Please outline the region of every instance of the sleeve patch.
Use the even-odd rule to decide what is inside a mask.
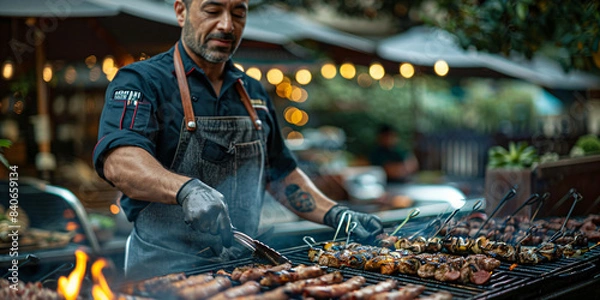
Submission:
[[[128,101],[138,101],[142,98],[142,94],[140,91],[128,90],[116,90],[113,95],[113,100]]]

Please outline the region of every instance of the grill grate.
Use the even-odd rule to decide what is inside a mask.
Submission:
[[[503,299],[516,296],[516,298],[526,298],[530,294],[535,295],[540,285],[546,286],[559,280],[569,279],[570,272],[583,267],[583,270],[599,272],[598,270],[591,270],[584,268],[588,265],[596,267],[592,262],[600,262],[600,249],[595,248],[578,258],[564,258],[553,262],[536,265],[519,265],[510,271],[511,264],[503,263],[492,275],[489,282],[483,285],[441,282],[433,279],[420,278],[416,276],[403,274],[387,275],[355,269],[347,268],[338,269],[329,267],[328,271],[339,270],[346,279],[358,275],[364,276],[367,280],[367,284],[374,284],[387,279],[395,279],[399,281],[399,286],[404,286],[408,284],[417,284],[427,287],[422,295],[429,295],[441,291],[446,291],[452,293],[454,299]],[[245,258],[224,263],[209,265],[187,272],[190,275],[216,271],[223,269],[230,272],[236,267],[256,263],[257,259]],[[307,256],[308,246],[301,246],[279,251],[296,265],[301,264],[312,265]],[[561,274],[565,274],[565,278],[561,278]]]

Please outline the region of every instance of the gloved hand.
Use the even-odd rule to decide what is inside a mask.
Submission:
[[[232,226],[227,207],[222,194],[216,190],[197,179],[191,179],[183,185],[178,192],[176,198],[177,202],[182,206],[184,215],[184,220],[192,229],[197,230],[203,233],[209,233],[213,235],[220,235],[223,246],[228,247],[232,246],[233,239]],[[216,253],[221,253],[221,249],[214,249]]]
[[[344,212],[348,211],[348,213],[352,215],[351,222],[357,222],[357,226],[353,232],[353,236],[358,240],[362,242],[370,242],[374,240],[377,235],[383,233],[383,226],[381,221],[377,216],[354,211],[351,210],[347,207],[340,205],[335,205],[325,214],[323,222],[325,224],[336,229]],[[343,221],[345,222],[348,220],[348,216]]]

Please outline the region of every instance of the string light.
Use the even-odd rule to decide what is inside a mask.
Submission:
[[[302,85],[305,85],[310,83],[312,79],[312,75],[310,71],[306,69],[301,69],[297,71],[295,77],[297,82]]]
[[[274,85],[278,85],[279,84],[283,81],[284,77],[283,72],[280,70],[276,68],[271,68],[267,73],[267,80],[270,84]]]
[[[373,79],[378,80],[379,80],[384,77],[385,73],[385,69],[383,67],[380,63],[373,63],[369,68],[369,74]]]
[[[321,74],[324,78],[328,79],[332,79],[337,75],[337,71],[336,66],[330,63],[326,63],[328,64],[324,64],[321,68]]]
[[[447,63],[443,60],[439,60],[435,63],[434,68],[434,70],[437,75],[439,76],[443,76],[447,75],[449,71],[449,67]]]
[[[415,72],[415,70],[412,64],[408,63],[404,63],[400,65],[399,70],[401,75],[405,78],[410,78],[414,76]]]
[[[262,77],[262,73],[259,68],[253,67],[251,67],[247,69],[246,74],[251,77],[255,79],[260,81]]]
[[[347,79],[351,79],[355,77],[356,73],[356,69],[354,65],[351,63],[345,63],[340,66],[340,74],[343,78]]]

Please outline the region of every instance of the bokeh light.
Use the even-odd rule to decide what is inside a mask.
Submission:
[[[326,63],[328,64],[324,64],[321,68],[321,74],[324,78],[329,79],[333,79],[337,74],[337,70],[335,65],[330,63]]]
[[[379,80],[384,77],[385,73],[385,70],[383,66],[379,63],[373,63],[369,68],[369,74],[373,79],[378,80]]]
[[[260,81],[262,77],[262,73],[259,68],[253,67],[251,67],[247,69],[246,74],[251,77],[255,79]]]
[[[273,85],[277,85],[283,82],[284,76],[283,72],[277,68],[272,68],[267,72],[266,77],[268,82]]]
[[[440,76],[445,76],[448,74],[449,70],[449,65],[443,60],[439,60],[435,63],[434,68],[434,70],[437,75]]]
[[[48,63],[46,63],[42,71],[42,77],[45,82],[49,82],[51,81],[53,76],[53,72],[52,65]]]
[[[297,71],[295,77],[297,82],[302,85],[305,85],[310,83],[312,79],[312,75],[310,71],[306,69],[301,69]]]
[[[400,74],[405,78],[410,78],[414,76],[415,72],[415,70],[412,64],[408,63],[404,63],[400,65],[399,70]]]
[[[343,78],[347,79],[351,79],[355,77],[356,75],[356,70],[355,66],[351,63],[345,63],[340,66],[340,74]]]

